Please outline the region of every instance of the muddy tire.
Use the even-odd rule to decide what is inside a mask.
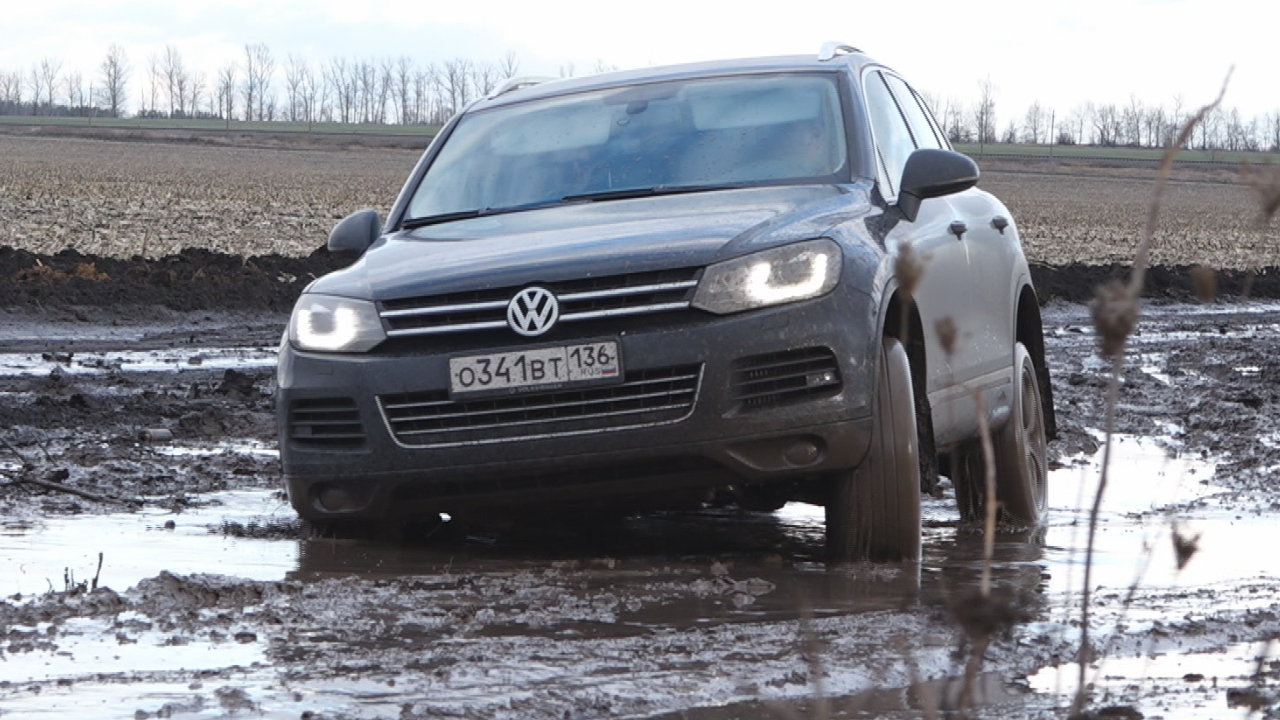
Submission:
[[[1042,396],[1034,365],[1023,343],[1017,343],[1014,348],[1015,376],[1013,400],[1008,421],[992,437],[996,470],[997,518],[1003,524],[1024,527],[1034,526],[1040,522],[1047,507],[1047,439]],[[963,521],[980,522],[984,520],[986,504],[985,464],[980,443],[972,440],[954,452],[952,460],[952,471],[959,511]]]
[[[904,348],[896,339],[886,338],[883,343],[872,409],[873,414],[871,444],[867,455],[858,467],[835,474],[832,478],[825,510],[828,558],[836,563],[866,560],[881,562],[917,561],[921,552],[921,494],[919,461],[916,449],[916,419],[909,362]]]

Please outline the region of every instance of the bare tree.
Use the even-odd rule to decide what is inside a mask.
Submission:
[[[379,67],[377,87],[377,96],[375,105],[374,122],[381,124],[387,123],[387,106],[392,94],[392,88],[394,80],[394,62],[389,58],[384,58],[380,63]]]
[[[237,90],[237,66],[233,61],[220,68],[216,86],[216,93],[218,100],[219,113],[224,119],[225,127],[229,129],[229,124],[234,115],[235,101]]]
[[[575,76],[575,66],[572,61],[561,65],[559,68],[559,77],[564,78],[571,78]]]
[[[363,60],[355,63],[355,74],[357,93],[358,121],[362,123],[372,122],[373,106],[377,91],[377,69],[372,60]]]
[[[1272,152],[1280,153],[1280,109],[1274,111],[1266,116],[1266,133],[1268,137],[1269,147],[1268,149]]]
[[[1173,98],[1170,112],[1162,131],[1161,145],[1166,147],[1172,145],[1178,137],[1183,123],[1184,107],[1185,102],[1182,95],[1178,94]]]
[[[1236,152],[1244,149],[1246,131],[1246,127],[1237,108],[1234,107],[1224,113],[1224,131],[1225,149],[1232,152]]]
[[[308,78],[311,74],[310,68],[305,59],[290,53],[285,70],[286,93],[288,112],[287,117],[290,122],[297,122],[305,116],[305,89]]]
[[[327,85],[309,67],[304,75],[302,89],[302,96],[304,116],[310,130],[313,122],[317,119],[319,113],[327,101]]]
[[[620,69],[618,65],[606,62],[603,58],[598,58],[593,65],[593,73],[599,74],[616,71]]]
[[[492,92],[497,85],[500,78],[500,71],[494,66],[488,63],[477,63],[472,66],[472,86],[479,96],[485,96]]]
[[[979,83],[979,99],[974,111],[975,128],[979,145],[996,141],[995,102],[994,98],[995,88],[989,77]]]
[[[1018,137],[1017,126],[1014,120],[1010,120],[1003,135],[1002,134],[1001,142],[1008,144],[1014,144],[1018,142]]]
[[[973,141],[973,128],[968,124],[966,114],[962,104],[958,98],[953,97],[948,101],[946,113],[943,118],[944,130],[950,142],[955,143],[967,143]]]
[[[344,58],[333,58],[325,65],[323,70],[326,85],[332,89],[337,111],[338,122],[347,123],[351,121],[351,116],[355,103],[355,74]]]
[[[444,63],[443,71],[436,77],[448,115],[455,114],[470,101],[469,76],[470,61],[460,58],[455,58]]]
[[[413,122],[413,112],[411,92],[413,77],[413,62],[411,58],[401,55],[395,62],[394,81],[392,90],[393,94],[394,104],[397,109],[397,123],[402,124],[408,124]]]
[[[163,76],[161,58],[153,53],[148,57],[147,74],[147,85],[144,91],[141,113],[146,114],[157,112],[157,100]]]
[[[1087,144],[1086,128],[1089,124],[1092,108],[1091,104],[1083,103],[1075,106],[1068,115],[1067,124],[1071,129],[1075,142],[1081,144]]]
[[[39,114],[40,105],[44,90],[44,75],[41,73],[39,64],[33,64],[27,77],[28,87],[31,91],[32,100],[31,105],[31,114],[35,115]]]
[[[1128,106],[1123,110],[1124,126],[1124,133],[1127,144],[1140,147],[1143,143],[1142,138],[1143,118],[1145,114],[1143,105],[1136,95],[1131,93]]]
[[[44,85],[46,89],[46,104],[48,108],[49,114],[53,114],[54,101],[58,77],[61,73],[62,63],[62,59],[46,58],[41,61],[40,70],[44,78]]]
[[[206,81],[204,72],[199,72],[192,74],[188,73],[188,99],[185,106],[189,115],[193,117],[198,116],[199,112],[199,104],[206,92]],[[212,110],[212,104],[210,104],[210,115],[214,114]]]
[[[245,44],[245,79],[243,85],[243,95],[245,102],[245,120],[263,120],[267,118],[269,104],[274,115],[274,100],[270,98],[270,84],[275,68],[273,56],[266,43]]]
[[[1220,107],[1216,106],[1206,114],[1198,127],[1199,142],[1198,146],[1200,150],[1210,150],[1220,148],[1220,136],[1223,123],[1223,113]]]
[[[1144,126],[1148,145],[1153,147],[1165,145],[1163,132],[1165,124],[1165,112],[1162,106],[1153,106],[1147,107],[1144,116]]]
[[[161,60],[161,70],[168,98],[169,112],[169,117],[182,117],[186,115],[186,103],[189,80],[187,72],[180,53],[174,45],[167,45]]]
[[[515,52],[509,50],[498,60],[498,69],[503,79],[508,79],[516,76],[519,70],[519,61]]]
[[[1048,139],[1048,129],[1045,127],[1047,120],[1045,111],[1037,99],[1028,108],[1024,122],[1024,139],[1031,144],[1039,144],[1042,139]]]
[[[125,100],[127,92],[127,82],[130,70],[125,52],[119,45],[112,44],[108,48],[100,67],[102,75],[102,81],[100,87],[102,101],[111,117],[118,117],[123,113]]]
[[[416,122],[427,123],[435,121],[434,97],[431,91],[435,83],[435,66],[429,64],[426,68],[416,71],[413,78],[414,110]]]
[[[1103,146],[1114,146],[1120,142],[1120,136],[1123,131],[1123,125],[1119,111],[1114,104],[1109,103],[1104,105],[1092,106],[1090,114],[1093,126],[1095,144]]]
[[[24,79],[22,73],[18,71],[6,72],[0,71],[0,111],[16,114],[20,113],[22,103]]]
[[[64,79],[68,111],[75,114],[84,115],[87,111],[87,102],[83,76],[79,71],[68,72]]]

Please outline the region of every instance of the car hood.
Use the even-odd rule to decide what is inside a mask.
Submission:
[[[669,268],[700,266],[755,250],[821,235],[852,210],[865,212],[870,206],[863,189],[828,185],[739,189],[568,205],[456,221],[385,235],[353,265],[317,280],[309,291],[377,300],[484,289]],[[862,194],[861,202],[849,194]]]

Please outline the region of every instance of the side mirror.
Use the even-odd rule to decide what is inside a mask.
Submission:
[[[904,169],[899,190],[898,207],[910,222],[915,220],[923,200],[957,193],[975,186],[979,177],[979,171],[975,162],[967,156],[953,151],[926,148],[916,150],[909,156]]]
[[[382,230],[382,223],[376,210],[364,209],[348,216],[336,224],[330,233],[327,244],[328,250],[335,253],[347,252],[362,253],[378,238]]]

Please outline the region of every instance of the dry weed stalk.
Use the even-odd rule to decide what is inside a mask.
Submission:
[[[1092,658],[1090,647],[1090,614],[1093,553],[1101,505],[1108,481],[1108,472],[1119,397],[1119,383],[1123,373],[1127,340],[1140,314],[1140,296],[1143,286],[1163,197],[1178,152],[1189,140],[1193,131],[1213,109],[1219,106],[1225,94],[1232,72],[1228,71],[1217,97],[1187,120],[1175,141],[1167,147],[1163,155],[1140,242],[1135,253],[1132,271],[1128,283],[1114,281],[1101,287],[1090,306],[1100,340],[1102,353],[1113,362],[1107,390],[1104,446],[1098,486],[1090,512],[1081,603],[1081,644],[1077,659],[1078,669],[1077,688],[1070,712],[1071,717],[1080,715],[1088,696],[1086,681],[1087,670]]]

